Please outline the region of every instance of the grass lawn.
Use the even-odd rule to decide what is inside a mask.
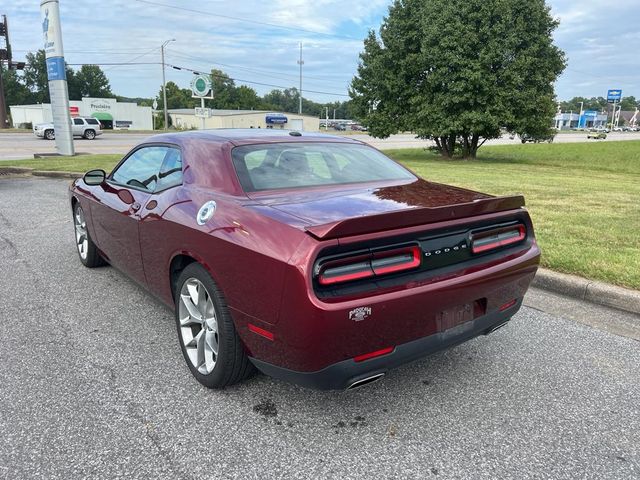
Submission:
[[[536,234],[543,253],[542,264],[551,269],[640,290],[640,141],[615,142],[562,144],[537,144],[482,147],[477,161],[445,160],[435,154],[419,149],[391,150],[386,153],[415,171],[426,179],[465,187],[496,195],[524,194],[536,229]]]
[[[428,180],[452,184],[481,191],[495,195],[524,194],[536,229],[536,235],[543,251],[543,266],[556,270],[640,290],[640,141],[564,144],[532,144],[484,147],[480,149],[479,158],[471,161],[447,160],[422,149],[388,150],[387,154],[403,163]],[[68,158],[49,158],[34,160],[0,162],[0,165],[22,166],[50,170],[85,171],[94,168],[102,168],[108,171],[118,162],[122,155],[91,155]]]
[[[115,166],[117,162],[123,158],[123,155],[117,154],[103,154],[99,155],[80,155],[72,157],[48,157],[35,159],[12,161],[0,161],[0,167],[5,166],[13,166],[33,168],[39,170],[58,171],[85,172],[92,169],[101,168],[108,172]]]

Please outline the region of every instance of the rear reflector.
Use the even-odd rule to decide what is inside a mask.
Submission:
[[[472,251],[474,254],[481,253],[498,248],[517,243],[525,239],[526,233],[524,225],[518,225],[492,230],[485,232],[474,233],[472,236]]]
[[[504,311],[512,307],[517,303],[517,299],[514,299],[506,303],[499,308],[499,311]]]
[[[339,260],[330,261],[321,265],[318,276],[319,283],[324,286],[399,272],[413,269],[419,267],[421,262],[421,250],[417,245],[398,249],[373,253]]]
[[[388,347],[383,349],[372,352],[354,357],[354,361],[359,362],[385,355],[391,353],[394,349],[394,347]]]
[[[271,341],[275,340],[274,339],[274,334],[270,332],[255,325],[249,323],[248,325],[248,329],[252,332],[257,334]]]

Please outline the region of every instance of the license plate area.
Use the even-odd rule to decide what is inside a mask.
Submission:
[[[436,320],[438,332],[443,332],[451,329],[482,316],[486,313],[486,298],[482,298],[469,303],[462,304],[440,311],[436,316]]]

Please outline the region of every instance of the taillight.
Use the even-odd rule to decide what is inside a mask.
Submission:
[[[419,267],[421,262],[421,250],[417,245],[388,251],[377,252],[344,259],[329,261],[320,266],[318,280],[321,285],[329,285],[400,272],[410,270]]]
[[[526,228],[521,224],[472,234],[472,251],[474,254],[481,253],[501,247],[517,243],[525,239],[526,235]]]

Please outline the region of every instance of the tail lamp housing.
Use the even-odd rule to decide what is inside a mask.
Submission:
[[[518,243],[526,238],[526,227],[522,224],[507,226],[479,232],[473,232],[471,238],[471,249],[473,254],[477,254],[486,252],[506,246]]]
[[[382,276],[417,269],[421,264],[421,250],[416,244],[391,250],[370,252],[335,260],[331,260],[320,264],[317,274],[317,278],[320,285],[325,286],[368,278]]]

